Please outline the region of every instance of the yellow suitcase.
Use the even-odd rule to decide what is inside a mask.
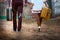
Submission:
[[[50,19],[51,15],[51,9],[47,7],[43,7],[42,9],[41,16],[43,19],[48,20]]]

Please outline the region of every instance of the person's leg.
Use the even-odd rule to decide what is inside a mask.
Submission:
[[[36,19],[38,27],[38,31],[40,31],[42,19],[40,16],[39,12],[38,14],[34,14],[36,15]]]
[[[16,15],[16,11],[13,10],[13,30],[16,31],[17,26]]]
[[[17,25],[16,17],[17,11],[16,6],[12,4],[12,8],[13,14],[13,30],[16,31]]]
[[[22,26],[22,19],[23,7],[22,6],[18,6],[18,31],[20,31]]]
[[[40,31],[42,21],[41,14],[40,12],[38,15],[39,20],[38,27],[38,31]]]

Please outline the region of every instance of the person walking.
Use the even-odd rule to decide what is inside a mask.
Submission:
[[[34,18],[35,16],[38,26],[38,30],[40,33],[41,29],[40,31],[41,27],[42,19],[41,17],[42,7],[47,6],[49,6],[47,4],[47,0],[28,0],[28,2],[34,4],[31,10],[33,15]]]
[[[23,7],[23,0],[12,0],[12,5],[13,17],[13,29],[15,32],[17,28],[19,32],[20,31],[22,26],[22,19]],[[17,26],[16,15],[18,11],[18,28]],[[25,3],[27,3],[27,0],[25,0]]]

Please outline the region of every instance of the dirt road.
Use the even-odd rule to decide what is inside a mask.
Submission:
[[[42,23],[41,32],[36,31],[38,30],[36,22],[31,22],[23,21],[22,26],[22,28],[20,32],[16,31],[15,33],[12,28],[13,28],[12,21],[10,21],[0,20],[0,40],[60,40],[60,24],[59,20],[54,20],[50,21],[52,20],[48,21],[43,21]]]

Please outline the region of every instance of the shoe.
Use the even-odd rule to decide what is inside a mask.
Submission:
[[[16,31],[16,28],[13,28],[13,31]]]
[[[18,29],[18,32],[22,30],[20,29],[22,28]]]
[[[40,32],[41,31],[41,27],[39,26],[38,28],[38,32]]]
[[[18,32],[21,31],[21,27],[18,27]]]
[[[38,30],[39,33],[41,31],[39,27]]]
[[[16,31],[16,27],[13,27],[13,31]]]

